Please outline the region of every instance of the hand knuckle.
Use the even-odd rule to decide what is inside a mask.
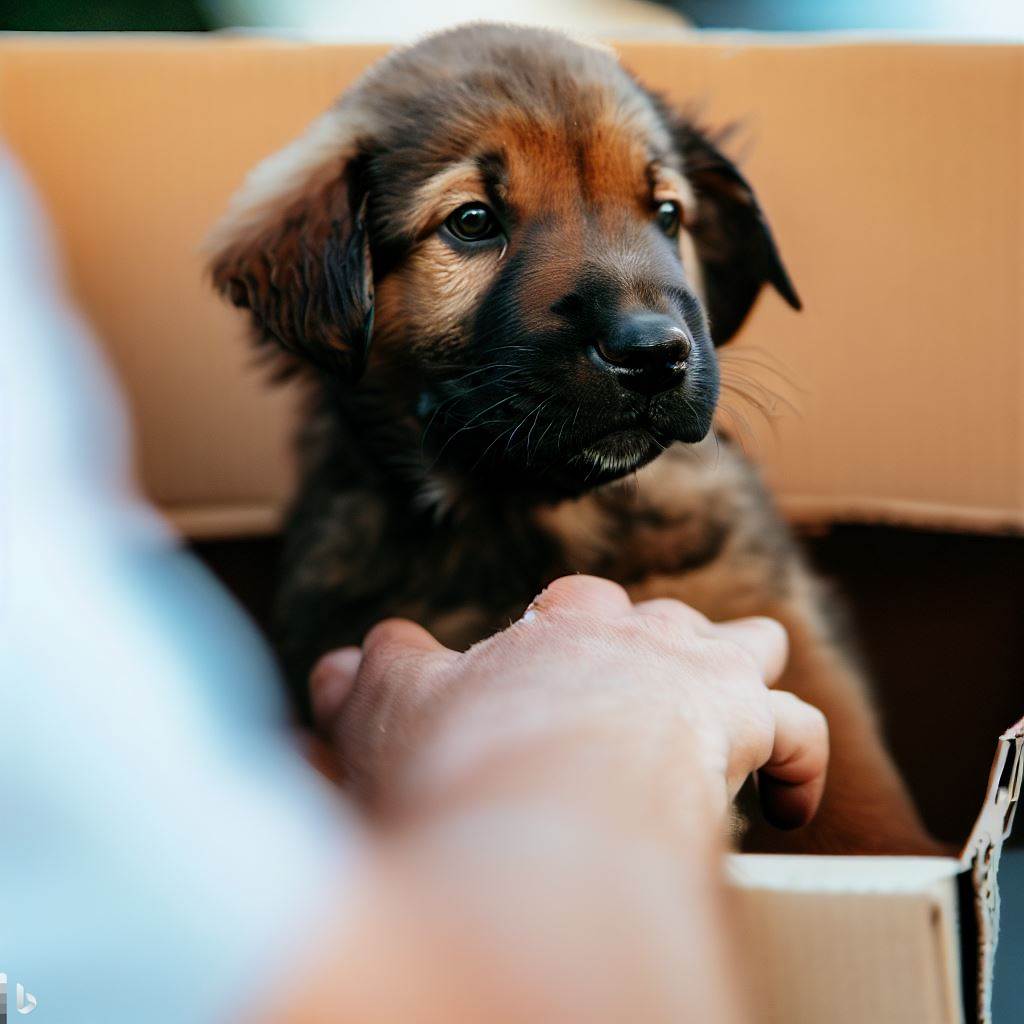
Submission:
[[[373,626],[365,635],[362,646],[365,659],[379,660],[393,654],[399,645],[398,635],[403,624],[401,619],[386,619]]]
[[[548,609],[556,609],[562,607],[570,607],[577,601],[585,596],[618,595],[626,594],[624,588],[615,582],[595,576],[579,575],[559,577],[548,585],[538,597],[536,603]]]
[[[823,711],[816,707],[811,705],[805,705],[808,710],[808,716],[809,724],[817,731],[827,737],[829,733],[829,725],[827,717]]]

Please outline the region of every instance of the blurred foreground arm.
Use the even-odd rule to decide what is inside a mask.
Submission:
[[[821,795],[828,739],[822,716],[790,695],[768,690],[786,660],[782,628],[764,619],[715,626],[687,606],[664,600],[633,606],[621,587],[602,580],[576,576],[553,583],[522,621],[463,655],[449,652],[413,623],[387,622],[369,634],[363,653],[348,649],[325,658],[314,674],[314,702],[356,790],[380,826],[382,853],[364,889],[362,907],[285,1018],[290,1021],[338,1020],[614,1020],[731,1022],[745,1019],[741,966],[736,963],[720,869],[730,801],[750,772],[760,768],[760,794],[767,815],[781,825],[798,825],[812,816]]]

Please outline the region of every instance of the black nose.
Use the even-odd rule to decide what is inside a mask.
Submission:
[[[688,332],[670,317],[658,313],[647,312],[631,314],[622,318],[608,337],[595,343],[592,349],[597,362],[615,375],[623,387],[644,394],[655,394],[676,387],[685,376],[692,343]]]

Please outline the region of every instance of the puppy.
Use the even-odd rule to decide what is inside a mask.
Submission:
[[[606,52],[542,30],[475,25],[437,35],[380,61],[296,142],[254,170],[212,238],[214,286],[250,315],[256,340],[310,382],[310,404],[300,443],[302,482],[290,516],[279,605],[279,645],[288,675],[301,695],[314,660],[332,647],[359,643],[369,626],[388,615],[414,618],[450,647],[463,648],[510,623],[548,581],[579,571],[619,580],[634,599],[678,597],[715,619],[761,614],[776,617],[788,628],[792,655],[780,685],[822,709],[830,722],[832,753],[827,792],[815,823],[795,834],[754,826],[758,848],[825,851],[934,852],[885,748],[862,680],[833,637],[822,587],[809,572],[754,471],[732,444],[709,437],[720,386],[716,349],[734,337],[765,283],[797,310],[800,304],[752,188],[707,134],[644,88]],[[634,473],[635,488],[613,483]]]

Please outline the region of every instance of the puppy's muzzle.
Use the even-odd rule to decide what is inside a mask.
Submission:
[[[614,376],[621,386],[636,393],[653,395],[678,387],[685,377],[688,358],[694,345],[688,331],[670,316],[653,312],[640,312],[622,316],[608,336],[597,341],[591,348],[591,358],[600,369]]]

